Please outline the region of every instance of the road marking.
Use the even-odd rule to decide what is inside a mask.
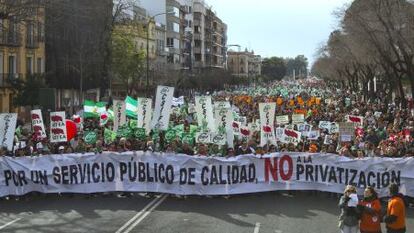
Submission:
[[[22,219],[20,218],[18,218],[5,224],[1,226],[0,225],[0,230],[1,230],[6,227]]]
[[[167,198],[167,195],[163,195],[159,200],[159,201],[152,206],[149,210],[145,211],[145,213],[131,225],[128,229],[124,231],[124,233],[128,233],[134,228],[147,216],[156,208]]]
[[[258,222],[256,222],[254,230],[254,233],[259,233],[260,227],[261,224]]]
[[[160,200],[163,198],[164,198],[164,200],[167,195],[165,194],[157,197],[148,204],[139,212],[135,215],[120,228],[116,231],[116,233],[120,233],[125,229],[137,219],[143,214],[146,213],[147,209],[149,209],[150,208]]]
[[[280,230],[275,230],[275,233],[282,233],[282,231]]]

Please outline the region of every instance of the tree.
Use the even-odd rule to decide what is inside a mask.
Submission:
[[[293,75],[294,72],[296,76],[306,77],[308,65],[308,59],[303,55],[299,55],[294,58],[286,58],[287,74],[289,75]]]
[[[109,86],[110,59],[108,50],[111,49],[110,42],[111,42],[110,27],[112,20],[112,0],[47,0],[45,28],[46,34],[46,55],[47,83],[52,87],[62,89],[81,89],[86,90],[94,88],[105,88]]]
[[[412,92],[414,92],[414,48],[413,44],[414,34],[414,27],[412,23],[414,16],[414,6],[411,2],[404,0],[356,0],[339,15],[341,18],[341,27],[331,34],[328,42],[313,67],[313,71],[323,76],[330,75],[335,79],[341,82],[345,81],[348,87],[353,90],[359,90],[359,86],[363,86],[362,90],[365,95],[373,95],[372,87],[369,94],[367,87],[374,77],[381,81],[381,93],[377,96],[386,96],[391,97],[391,92],[396,91],[401,97],[405,96],[402,84],[402,80],[408,78],[411,83]]]
[[[128,95],[130,95],[139,88],[140,80],[143,76],[145,69],[145,55],[143,51],[139,51],[135,46],[134,39],[134,35],[120,28],[117,30],[115,29],[112,34],[112,64],[113,72],[115,79],[123,83],[127,89]]]
[[[13,83],[13,88],[17,93],[17,94],[14,99],[14,105],[22,107],[26,106],[30,106],[32,108],[36,105],[40,104],[39,103],[39,93],[41,88],[45,88],[46,86],[44,82],[44,76],[42,75],[28,75],[26,80],[25,81],[21,80],[15,81],[15,83]]]
[[[269,81],[274,80],[280,80],[284,78],[286,74],[287,70],[287,67],[284,59],[280,57],[272,57],[270,58],[265,58],[262,63],[262,74],[265,78],[265,79]]]

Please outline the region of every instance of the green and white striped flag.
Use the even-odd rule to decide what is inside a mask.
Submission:
[[[101,102],[95,103],[94,101],[86,100],[84,102],[84,118],[98,118],[100,117],[100,113],[102,113],[106,111],[106,104],[105,102]]]
[[[125,98],[126,108],[126,114],[128,117],[136,119],[137,117],[138,108],[137,105],[137,100],[136,100],[131,97],[127,96],[126,100]]]

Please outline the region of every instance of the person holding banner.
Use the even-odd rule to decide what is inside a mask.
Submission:
[[[356,192],[356,187],[351,185],[347,185],[344,191],[344,195],[340,198],[339,205],[341,212],[339,219],[339,223],[338,226],[340,230],[341,233],[357,233],[358,231],[359,216],[359,212],[357,208],[358,200]]]
[[[360,233],[381,233],[381,217],[382,219],[381,210],[382,210],[381,203],[375,190],[373,187],[367,187],[364,192],[364,199],[358,203],[358,208],[361,213],[360,226]]]

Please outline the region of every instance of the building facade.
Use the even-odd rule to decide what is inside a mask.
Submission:
[[[227,41],[227,26],[203,0],[194,0],[194,68],[198,69],[207,68],[225,68],[226,63]]]
[[[253,77],[260,76],[261,74],[261,69],[262,63],[260,55],[255,55],[253,51],[251,52],[247,51],[247,49],[243,52],[230,51],[227,53],[228,59],[228,63],[227,63],[229,71],[235,76],[242,77]]]
[[[18,21],[12,16],[8,19],[0,20],[0,112],[14,112],[17,110],[13,103],[13,99],[15,95],[11,84],[18,80],[25,80],[29,75],[40,74],[44,74],[45,70],[45,12],[44,8],[33,9],[33,14],[22,21]]]
[[[227,26],[205,2],[204,0],[141,0],[140,5],[147,10],[150,16],[162,13],[169,13],[155,17],[155,21],[166,25],[167,66],[176,70],[188,70],[208,68],[225,68],[226,62],[227,30]]]

